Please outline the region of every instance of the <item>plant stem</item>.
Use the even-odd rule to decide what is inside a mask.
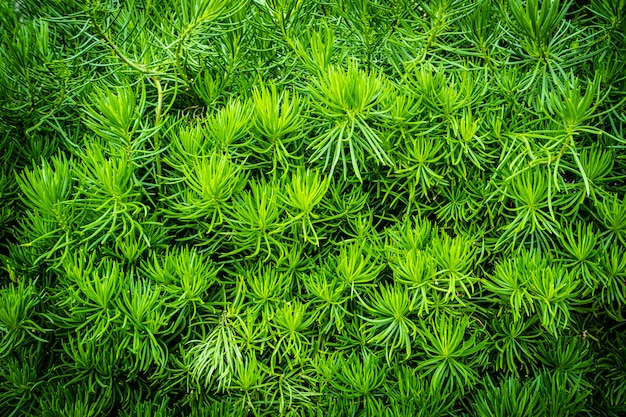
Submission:
[[[160,154],[160,139],[159,130],[156,131],[154,142],[154,147],[156,152],[155,159],[157,174],[155,180],[157,184],[158,194],[157,198],[162,195],[162,185],[161,181],[162,175],[162,170]],[[162,118],[163,96],[164,96],[162,87],[160,81],[157,77],[152,77],[156,87],[158,96],[157,100],[157,104],[155,122],[155,126],[157,129],[161,122]]]

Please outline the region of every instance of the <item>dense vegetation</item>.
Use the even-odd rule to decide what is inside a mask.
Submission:
[[[0,0],[0,416],[445,416],[531,416],[624,415],[626,411],[626,114],[626,0],[495,0]]]

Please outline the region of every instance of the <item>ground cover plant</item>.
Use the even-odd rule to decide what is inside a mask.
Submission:
[[[179,0],[1,0],[0,13],[0,416],[531,416],[624,415],[626,411],[626,1],[622,0]]]

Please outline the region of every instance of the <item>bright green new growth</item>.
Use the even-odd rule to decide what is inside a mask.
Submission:
[[[361,180],[360,161],[366,161],[371,157],[383,165],[392,163],[385,151],[384,143],[368,121],[375,118],[384,118],[388,110],[382,106],[387,94],[391,94],[389,88],[381,76],[364,72],[351,62],[346,70],[331,67],[308,87],[308,93],[314,98],[313,103],[320,117],[321,132],[315,133],[317,137],[309,145],[314,151],[310,158],[311,161],[320,158],[324,160],[324,169],[330,165],[330,177],[341,159],[345,176],[347,174],[347,162],[349,161],[357,177]]]
[[[620,416],[626,414],[626,157],[626,1],[622,0],[235,0],[40,0],[0,1],[0,415],[12,416],[535,416]]]

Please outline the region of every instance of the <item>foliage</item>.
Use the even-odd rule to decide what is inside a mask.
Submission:
[[[626,398],[626,185],[626,2],[622,0],[563,1],[559,0],[310,0],[89,0],[0,0],[0,416],[139,416],[264,415],[431,416],[624,415]]]

